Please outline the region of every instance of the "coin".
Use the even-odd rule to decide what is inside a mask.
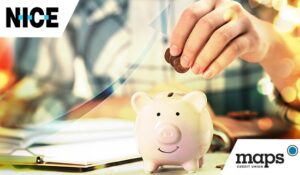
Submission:
[[[170,51],[169,47],[166,51],[164,56],[166,61],[169,63],[171,62],[171,59],[172,57],[170,53]]]
[[[180,58],[177,58],[172,61],[173,65],[174,68],[176,72],[180,73],[184,73],[188,71],[189,69],[190,68],[185,68],[181,65],[180,60]]]
[[[167,62],[172,65],[172,66],[175,70],[176,72],[180,73],[184,73],[188,71],[189,69],[190,68],[185,68],[181,65],[180,61],[181,55],[176,56],[172,56],[170,53],[170,49],[168,48],[166,51],[164,57],[165,55],[165,58],[166,62]]]
[[[180,60],[180,58],[178,57],[171,57],[170,64],[173,65],[171,66],[175,68],[175,66],[176,66],[181,63],[179,62]]]

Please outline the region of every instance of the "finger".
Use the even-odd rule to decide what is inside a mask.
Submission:
[[[224,15],[227,10],[228,12],[228,8],[217,8],[200,19],[197,23],[193,29],[186,42],[184,46],[184,48],[181,59],[181,65],[184,67],[190,67],[193,63],[199,53],[199,52],[207,41],[213,32],[221,26],[228,22],[228,19],[224,18]]]
[[[203,74],[203,77],[207,79],[209,79],[220,73],[223,70],[232,62],[238,57],[245,53],[253,44],[255,44],[253,40],[251,40],[251,38],[250,34],[246,34],[239,37],[232,41],[218,57],[211,63],[207,69]]]
[[[236,37],[246,32],[246,25],[242,22],[239,20],[233,20],[224,25],[214,32],[211,37],[205,45],[204,47],[198,55],[196,59],[192,69],[195,74],[204,72],[207,67],[217,56],[221,54],[221,53],[230,41],[234,40]]]
[[[178,22],[175,27],[172,35],[171,40],[170,52],[172,56],[178,56],[182,51],[185,43],[190,33],[199,19],[214,9],[214,1],[216,0],[201,0],[194,4],[183,12]]]

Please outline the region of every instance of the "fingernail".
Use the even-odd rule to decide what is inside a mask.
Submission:
[[[192,71],[194,74],[198,74],[200,70],[200,66],[196,64],[192,67]]]
[[[190,67],[189,66],[189,60],[187,56],[183,56],[181,59],[181,65],[186,68]]]
[[[170,48],[170,52],[172,56],[177,56],[181,53],[180,52],[179,48],[175,45],[173,44]]]
[[[213,75],[213,74],[212,70],[208,70],[203,73],[203,77],[207,79],[211,78]]]

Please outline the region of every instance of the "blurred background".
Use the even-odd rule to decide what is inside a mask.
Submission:
[[[195,90],[202,90],[206,92],[210,104],[214,112],[218,115],[225,115],[232,111],[241,111],[245,110],[256,111],[260,116],[269,115],[278,115],[278,108],[272,100],[273,87],[271,82],[258,65],[250,64],[237,60],[229,68],[212,80],[205,80],[189,72],[182,75],[175,72],[164,60],[164,53],[169,43],[169,37],[176,22],[183,9],[189,5],[193,0],[182,1],[178,0],[80,0],[62,38],[0,38],[0,126],[17,127],[30,123],[45,123],[57,120],[75,119],[84,117],[91,118],[110,117],[134,120],[135,116],[130,106],[130,96],[137,91],[144,91],[152,94],[168,90],[184,92]],[[300,2],[296,0],[241,0],[242,5],[252,13],[265,20],[272,22],[281,32],[299,36],[300,12]],[[251,76],[242,79],[237,75],[249,71],[254,72]],[[222,92],[224,87],[231,89],[225,96]],[[222,77],[232,75],[229,80]],[[238,93],[235,89],[241,89]]]

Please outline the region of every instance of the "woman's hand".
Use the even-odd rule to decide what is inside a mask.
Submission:
[[[250,14],[237,2],[229,0],[201,0],[192,5],[183,12],[175,28],[172,36],[170,49],[171,55],[176,56],[182,53],[181,60],[182,67],[190,67],[195,74],[201,74],[203,77],[208,79],[213,77],[224,69],[237,58],[240,57],[244,60],[250,62],[257,63],[261,62],[269,50],[271,41],[269,41],[267,31],[263,28],[266,24]]]

